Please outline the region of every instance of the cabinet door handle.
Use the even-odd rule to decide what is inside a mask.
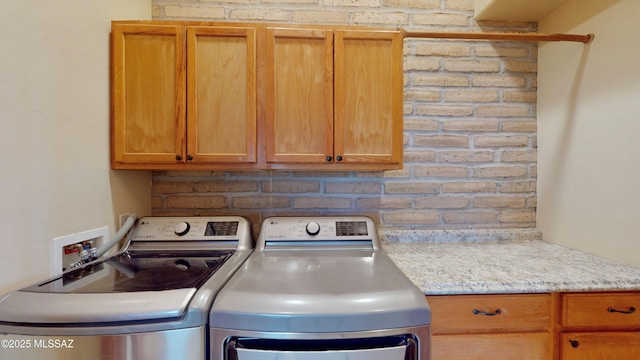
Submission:
[[[188,154],[187,156],[187,160],[189,161],[193,160],[193,159],[192,155]]]
[[[341,155],[337,155],[339,156],[336,156],[336,160],[340,162],[341,160],[342,162],[343,158]]]
[[[493,316],[501,314],[503,312],[499,309],[497,309],[493,312],[482,311],[475,309],[473,309],[472,312],[476,315]]]
[[[175,157],[176,161],[181,161],[182,159],[181,155],[177,154]]]
[[[629,310],[619,310],[612,307],[610,307],[606,310],[610,313],[615,313],[630,314],[634,313],[636,310],[636,308],[632,306],[627,309]]]
[[[325,160],[328,162],[332,161],[332,156],[326,156]]]
[[[577,340],[569,340],[570,343],[572,348],[578,348],[580,345],[579,341]]]

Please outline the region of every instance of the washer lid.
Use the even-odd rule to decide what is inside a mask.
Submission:
[[[132,252],[128,251],[88,264],[83,267],[69,271],[37,284],[28,287],[21,290],[27,292],[56,293],[120,293],[144,291],[159,291],[190,288],[199,288],[234,254],[234,250],[210,250],[212,251]]]
[[[0,300],[0,321],[27,324],[74,324],[128,322],[132,321],[149,320],[174,319],[183,316],[190,301],[196,292],[195,288],[167,290],[161,292],[151,291],[124,293],[110,293],[106,294],[90,293],[61,294],[57,293],[41,293],[17,291],[8,294]]]
[[[4,298],[0,298],[0,322],[8,322],[36,324],[73,324],[120,323],[152,320],[157,321],[184,319],[190,304],[199,304],[215,295],[210,292],[222,286],[221,281],[229,275],[229,269],[220,272],[218,277],[214,277],[219,270],[235,253],[231,250],[194,253],[193,251],[179,253],[125,252],[59,275],[45,281],[8,294]],[[198,309],[206,320],[210,304],[204,311]],[[207,288],[198,296],[194,296],[200,288]]]
[[[396,266],[384,252],[364,249],[348,250],[297,250],[255,252],[220,292],[214,303],[210,317],[211,327],[252,331],[279,332],[332,332],[361,331],[410,327],[430,324],[430,310],[424,295]]]

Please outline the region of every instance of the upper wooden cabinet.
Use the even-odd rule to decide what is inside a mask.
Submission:
[[[256,159],[256,59],[255,51],[256,30],[252,28],[198,27],[187,27],[187,57],[188,61],[187,82],[187,155],[195,163],[254,163]]]
[[[113,46],[113,109],[112,132],[113,168],[165,168],[169,166],[204,163],[254,163],[256,159],[256,65],[255,52],[256,32],[253,28],[178,26],[141,24],[137,25],[112,24]]]
[[[403,34],[399,31],[335,31],[335,70],[334,74],[335,97],[334,101],[335,113],[335,139],[334,152],[337,161],[341,156],[344,163],[352,164],[356,163],[401,164],[402,160],[403,80]]]
[[[333,33],[325,30],[267,29],[267,31],[267,76],[266,107],[266,158],[268,163],[325,163],[327,157],[333,156]]]
[[[153,164],[158,163],[174,163],[177,157],[185,158],[186,94],[186,75],[185,32],[183,27],[174,26],[114,25],[112,29],[113,44],[112,77],[113,94],[112,127],[112,147],[114,168],[123,163]]]
[[[314,167],[326,167],[364,168],[379,165],[387,168],[400,167],[402,160],[402,55],[403,37],[400,31],[287,29],[269,27],[267,34],[266,148],[268,164],[290,169],[292,164]]]
[[[323,26],[281,28],[265,24],[170,22],[141,21],[137,22],[114,21],[112,25],[113,48],[112,71],[112,167],[127,169],[205,169],[209,170],[256,169],[386,170],[402,168],[403,78],[403,33],[398,30],[334,28]]]

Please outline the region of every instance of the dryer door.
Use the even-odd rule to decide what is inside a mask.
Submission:
[[[273,351],[250,349],[238,349],[237,356],[237,360],[262,360],[266,359],[279,360],[402,360],[406,359],[405,355],[406,349],[401,346],[397,347],[378,349],[344,350],[318,351]]]
[[[234,338],[227,343],[226,360],[262,360],[266,359],[275,360],[418,360],[417,340],[412,336],[391,336],[384,337],[352,339],[318,340],[298,340],[252,339]]]

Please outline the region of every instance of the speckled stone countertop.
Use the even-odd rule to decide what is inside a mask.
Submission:
[[[414,231],[408,230],[380,231],[383,248],[401,270],[427,295],[509,293],[529,293],[591,291],[640,290],[640,269],[542,241],[540,231],[533,229],[515,230],[482,230]]]

